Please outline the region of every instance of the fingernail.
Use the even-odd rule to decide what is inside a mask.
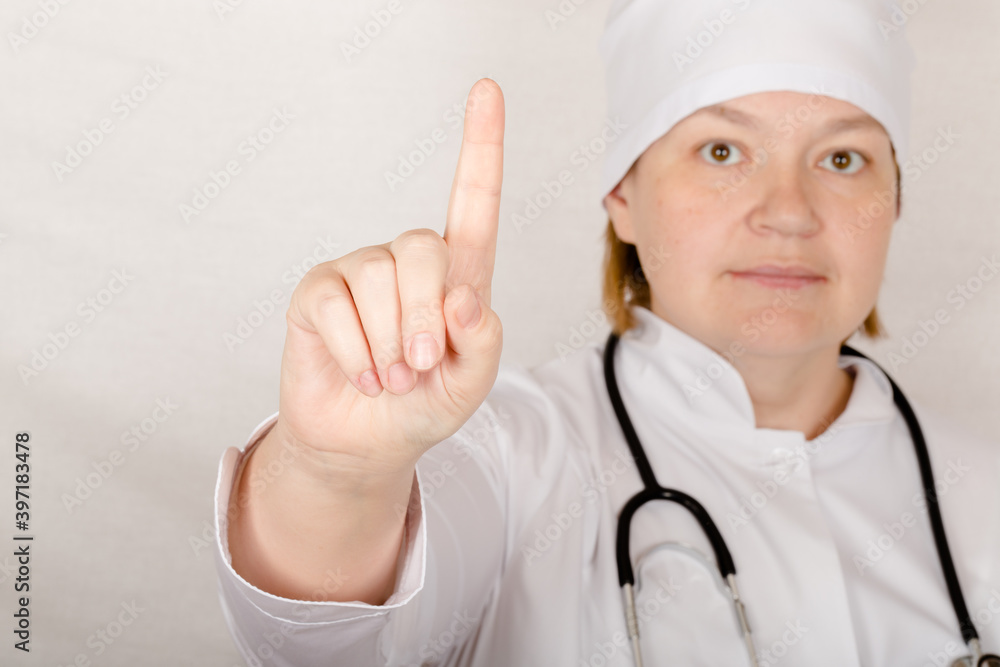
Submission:
[[[380,392],[382,388],[377,375],[373,370],[366,370],[359,378],[359,384],[363,393],[371,397],[377,396]]]
[[[465,328],[471,328],[477,324],[481,315],[481,310],[474,290],[470,289],[467,293],[466,297],[457,309],[456,314],[459,324]]]
[[[402,362],[398,362],[389,369],[389,385],[393,392],[399,394],[406,392],[410,387],[412,383],[414,371]]]
[[[417,335],[411,340],[410,347],[410,357],[416,369],[425,370],[430,368],[436,359],[438,351],[438,345],[432,334],[424,332]]]

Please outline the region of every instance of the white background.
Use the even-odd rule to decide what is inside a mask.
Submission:
[[[599,269],[605,220],[598,192],[599,161],[580,171],[570,160],[575,150],[599,135],[605,120],[604,72],[596,48],[609,2],[584,0],[564,22],[549,23],[557,0],[470,3],[399,0],[402,11],[349,63],[340,47],[387,2],[245,1],[228,13],[209,0],[67,2],[26,44],[9,42],[40,9],[39,0],[6,0],[0,9],[0,354],[0,570],[0,664],[65,665],[82,655],[103,665],[239,665],[221,614],[210,545],[213,495],[219,457],[276,408],[284,310],[294,285],[282,276],[310,259],[322,239],[340,255],[364,245],[384,243],[410,227],[442,228],[462,131],[456,123],[473,82],[488,75],[501,85],[506,99],[505,181],[492,303],[505,324],[504,361],[531,366],[545,360],[599,309]],[[989,0],[917,1],[908,25],[918,62],[914,83],[913,153],[930,148],[939,130],[951,127],[959,138],[905,190],[879,306],[891,338],[877,344],[851,341],[886,366],[907,392],[988,437],[1000,434],[1000,277],[991,281],[959,311],[946,299],[950,289],[974,276],[984,258],[1000,254],[1000,50],[1000,5]],[[31,432],[32,637],[30,658],[13,650],[13,438],[22,429]],[[573,170],[575,182],[527,228],[517,230],[511,219],[563,169]],[[447,137],[414,173],[391,191],[383,174],[438,128]],[[886,360],[941,307],[951,318],[909,363],[892,370]],[[201,213],[185,222],[179,210],[231,159],[242,171]],[[61,181],[53,166],[107,117],[115,129]],[[295,117],[252,162],[239,149],[242,141],[266,127],[276,108]],[[283,299],[243,343],[231,350],[224,338],[276,289]],[[91,635],[116,620],[124,602],[144,609],[99,658]],[[71,322],[81,328],[35,377],[17,371]],[[158,399],[180,406],[132,452],[120,437],[152,416]],[[124,461],[79,504],[67,509],[65,500],[116,449]],[[91,321],[77,308],[89,298],[101,298],[116,269],[134,277]],[[140,85],[149,67],[166,75],[124,119],[116,100]]]

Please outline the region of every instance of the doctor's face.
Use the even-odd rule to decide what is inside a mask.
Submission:
[[[719,352],[770,354],[803,353],[839,343],[856,330],[876,303],[896,211],[896,173],[889,137],[881,125],[854,105],[838,99],[785,91],[752,94],[700,110],[679,122],[642,154],[633,169],[604,201],[619,239],[634,244],[651,290],[651,311]]]

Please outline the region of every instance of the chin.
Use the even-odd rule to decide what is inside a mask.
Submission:
[[[757,311],[735,321],[729,327],[729,337],[733,344],[739,343],[749,353],[768,355],[783,355],[806,352],[842,339],[837,337],[825,328],[826,324],[818,317],[810,317],[803,313],[789,311],[774,319]]]

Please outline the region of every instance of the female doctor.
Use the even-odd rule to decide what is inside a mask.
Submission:
[[[532,370],[499,364],[503,333],[490,301],[501,192],[504,103],[498,84],[486,78],[473,86],[443,236],[424,227],[313,268],[296,289],[288,311],[278,413],[257,427],[245,448],[223,453],[216,496],[220,598],[234,640],[249,665],[466,665],[470,666],[741,665],[907,666],[992,664],[984,654],[1000,652],[1000,460],[997,445],[976,439],[921,405],[903,408],[883,370],[841,346],[852,333],[879,334],[875,306],[899,203],[899,159],[907,155],[910,54],[901,34],[882,34],[883,6],[875,0],[666,2],[634,0],[614,4],[600,48],[607,64],[609,116],[625,129],[605,158],[602,202],[609,215],[604,308],[615,334]]]

